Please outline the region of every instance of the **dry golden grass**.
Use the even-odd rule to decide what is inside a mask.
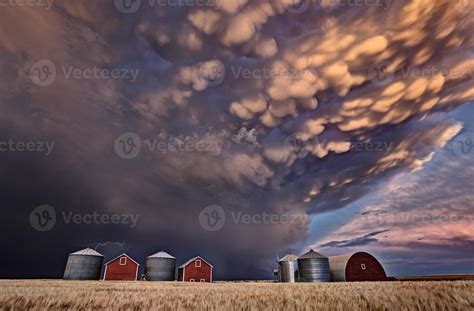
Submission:
[[[428,282],[391,282],[310,284],[247,283],[217,283],[211,284],[170,282],[166,283],[146,282],[94,282],[84,281],[6,280],[0,282],[0,309],[7,310],[44,309],[62,309],[85,310],[99,309],[154,310],[227,310],[231,309],[246,310],[453,310],[474,310],[474,281]]]

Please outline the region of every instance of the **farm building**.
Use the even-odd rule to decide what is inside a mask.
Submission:
[[[157,253],[147,257],[145,270],[146,280],[153,281],[174,281],[176,276],[176,258],[165,252],[161,251]]]
[[[294,282],[298,281],[298,272],[297,261],[298,257],[295,255],[291,253],[278,260],[278,271],[279,281],[282,282],[294,283]]]
[[[329,264],[331,277],[332,281],[338,282],[349,281],[347,282],[356,281],[384,281],[388,279],[382,266],[376,258],[368,253],[364,252],[357,252],[349,254],[329,257]]]
[[[212,282],[212,278],[213,266],[208,262],[201,257],[197,256],[189,260],[179,267],[178,272],[178,280],[186,282]]]
[[[137,280],[139,265],[136,261],[126,254],[123,254],[115,258],[105,264],[104,280],[114,280],[133,281]]]
[[[87,248],[82,250],[69,254],[64,274],[63,279],[68,280],[99,280],[102,268],[104,256],[91,248]]]
[[[301,282],[330,282],[331,279],[330,276],[328,258],[316,252],[311,249],[311,250],[297,259],[298,264],[299,280]]]

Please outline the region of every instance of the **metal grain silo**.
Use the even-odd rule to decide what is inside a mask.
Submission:
[[[293,283],[297,281],[298,277],[298,270],[297,261],[298,257],[297,256],[290,253],[284,257],[279,260],[278,259],[279,269],[279,280],[280,282],[284,282]]]
[[[298,258],[299,282],[330,282],[330,274],[328,258],[312,250],[303,255]]]
[[[92,249],[88,248],[72,253],[69,255],[64,274],[63,279],[68,280],[99,280],[100,278],[104,257],[103,255]]]
[[[176,273],[176,258],[165,252],[161,251],[148,257],[147,256],[145,271],[146,279],[150,281],[174,281]]]

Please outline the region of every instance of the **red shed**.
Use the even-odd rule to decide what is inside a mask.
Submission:
[[[104,280],[112,280],[133,281],[137,281],[138,271],[140,265],[125,253],[113,259],[105,264]]]
[[[349,282],[354,281],[386,281],[387,279],[386,274],[382,266],[376,258],[368,253],[364,252],[357,252],[349,254],[329,257],[329,264],[332,281],[338,282],[345,281]]]
[[[178,280],[186,282],[212,282],[212,271],[214,267],[208,262],[201,257],[197,256],[189,260],[178,268]]]

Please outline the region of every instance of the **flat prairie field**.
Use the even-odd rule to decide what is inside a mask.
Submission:
[[[113,310],[275,310],[474,310],[474,281],[373,282],[355,283],[333,283],[319,284],[301,283],[291,284],[264,282],[219,282],[211,284],[205,283],[155,282],[119,282],[85,281],[35,280],[0,280],[0,310],[42,310],[47,309],[90,310],[94,309]]]

